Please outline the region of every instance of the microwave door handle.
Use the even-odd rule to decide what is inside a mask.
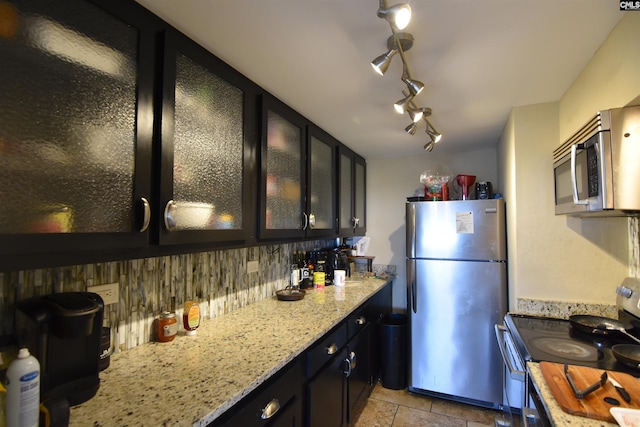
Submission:
[[[587,205],[589,200],[580,200],[578,193],[578,185],[576,177],[576,163],[577,149],[579,144],[573,144],[571,147],[571,176],[572,180],[573,200],[574,204],[579,205]]]

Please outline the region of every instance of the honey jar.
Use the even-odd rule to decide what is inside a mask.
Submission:
[[[160,315],[160,317],[157,322],[157,337],[159,342],[168,342],[173,340],[177,334],[178,328],[177,320],[175,313],[166,311]]]

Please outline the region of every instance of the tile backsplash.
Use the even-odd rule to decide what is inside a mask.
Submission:
[[[199,300],[202,318],[209,319],[272,296],[276,290],[286,287],[289,280],[289,262],[294,251],[306,251],[335,245],[335,240],[317,241],[262,246],[150,258],[64,267],[0,273],[0,336],[10,335],[13,331],[15,302],[26,298],[60,292],[91,291],[91,286],[115,283],[119,284],[119,303],[105,306],[104,325],[110,327],[115,351],[122,351],[153,340],[153,321],[164,310],[176,309],[176,314],[180,317],[185,300]],[[259,270],[255,273],[247,273],[247,261],[259,261]]]

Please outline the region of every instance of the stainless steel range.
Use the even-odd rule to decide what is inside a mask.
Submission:
[[[611,348],[615,344],[638,344],[621,332],[606,333],[595,328],[591,333],[582,331],[574,327],[568,319],[552,318],[508,313],[504,316],[504,325],[496,325],[496,333],[505,366],[505,399],[509,407],[521,412],[523,426],[549,425],[540,400],[526,371],[526,362],[531,361],[535,362],[546,361],[592,367],[599,369],[625,372],[640,378],[640,370],[617,360]],[[616,306],[618,310],[618,319],[633,326],[629,333],[640,338],[640,279],[628,278],[617,288]]]

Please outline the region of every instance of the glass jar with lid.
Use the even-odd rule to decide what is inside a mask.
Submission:
[[[177,334],[178,326],[176,316],[174,312],[164,311],[160,316],[157,322],[157,338],[159,342],[168,342],[173,340]]]

